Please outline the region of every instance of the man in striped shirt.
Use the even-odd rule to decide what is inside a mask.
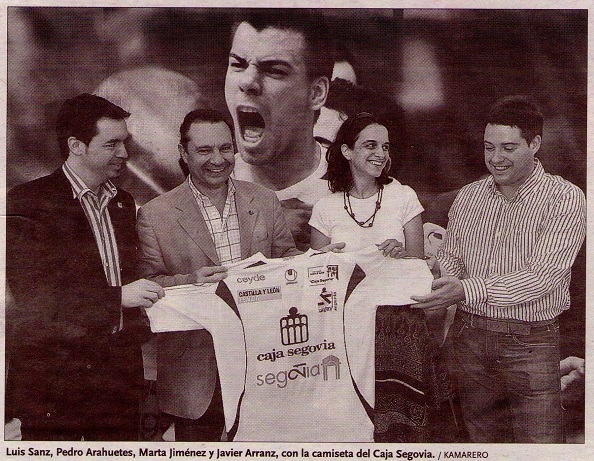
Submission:
[[[24,440],[138,440],[139,393],[143,380],[140,344],[150,335],[141,307],[149,307],[165,293],[156,282],[136,278],[136,259],[135,206],[132,196],[110,182],[125,168],[128,112],[98,96],[83,94],[66,101],[60,109],[57,120],[58,143],[65,163],[51,174],[15,187],[7,195],[7,280],[15,301],[15,308],[7,313],[7,341],[10,357],[7,384],[7,411],[22,421],[22,432]]]
[[[484,152],[486,166],[491,174],[486,178],[465,186],[459,193],[450,210],[447,236],[437,257],[445,276],[434,281],[432,294],[417,298],[419,308],[438,308],[457,303],[458,307],[452,331],[462,410],[471,439],[476,442],[563,443],[563,428],[560,392],[558,316],[570,306],[569,287],[572,265],[585,237],[586,226],[584,194],[579,188],[560,177],[546,173],[535,155],[541,146],[543,118],[538,108],[530,101],[521,97],[507,97],[497,102],[490,110],[484,133]]]

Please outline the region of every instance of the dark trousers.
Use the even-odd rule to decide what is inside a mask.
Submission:
[[[138,406],[134,408],[129,408],[128,411],[117,412],[110,418],[103,417],[99,419],[91,417],[83,421],[77,414],[76,419],[71,421],[63,420],[52,426],[47,425],[43,426],[29,425],[26,417],[22,422],[21,432],[23,440],[32,441],[132,441],[139,441],[139,419]]]
[[[174,416],[172,416],[175,426],[175,441],[200,442],[220,441],[225,427],[223,407],[220,384],[217,380],[214,394],[209,406],[204,414],[199,419],[191,419]]]
[[[458,311],[451,329],[453,336],[453,347],[462,413],[472,442],[492,443],[505,442],[528,443],[563,443],[563,418],[560,397],[559,347],[559,326],[557,321],[549,324],[535,323],[530,325],[529,332],[514,333],[485,330],[474,325],[471,318]]]

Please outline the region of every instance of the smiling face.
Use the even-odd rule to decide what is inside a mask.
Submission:
[[[378,178],[389,160],[389,150],[390,146],[388,132],[387,128],[378,124],[371,124],[364,128],[359,134],[351,150],[345,143],[342,147],[342,152],[344,156],[349,162],[352,175],[354,179],[358,177],[370,177]]]
[[[513,196],[519,187],[523,184],[534,169],[534,158],[541,145],[541,138],[538,134],[529,144],[522,136],[521,130],[517,127],[489,124],[485,127],[484,138],[484,147],[485,163],[491,174],[504,195]]]
[[[210,190],[226,187],[227,181],[233,169],[235,162],[232,134],[226,123],[222,122],[211,123],[207,122],[197,122],[192,124],[187,134],[188,140],[186,149],[181,145],[179,146],[180,154],[188,166],[193,183],[199,191],[208,196]]]
[[[128,155],[125,144],[129,136],[126,121],[121,119],[100,118],[95,125],[97,133],[87,144],[73,137],[69,138],[68,142],[70,150],[69,160],[77,173],[82,177],[88,187],[93,190],[107,180],[117,178],[125,167]]]
[[[325,101],[326,93],[320,94],[320,87],[308,78],[305,60],[306,46],[304,36],[297,31],[268,28],[259,31],[245,21],[239,25],[234,35],[225,82],[225,93],[226,101],[234,122],[238,149],[244,161],[254,165],[264,164],[290,153],[299,147],[303,139],[312,138],[314,111],[320,108]]]

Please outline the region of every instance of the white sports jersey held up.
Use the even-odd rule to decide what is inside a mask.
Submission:
[[[164,331],[172,326],[172,317],[176,316],[181,329],[206,327],[213,336],[222,389],[226,421],[230,439],[240,441],[310,441],[314,442],[373,441],[373,426],[371,415],[374,397],[374,374],[375,306],[385,304],[410,304],[410,295],[430,292],[432,277],[425,263],[419,260],[396,260],[383,257],[377,248],[349,254],[309,252],[293,258],[272,260],[256,255],[230,269],[226,280],[214,286],[185,286],[166,290],[167,295],[147,311],[154,331]]]

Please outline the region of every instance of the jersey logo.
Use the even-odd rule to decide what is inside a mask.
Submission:
[[[309,340],[308,321],[307,315],[298,313],[298,309],[292,306],[289,310],[289,315],[281,318],[280,321],[280,325],[281,341],[283,345],[288,345],[304,343]]]
[[[292,269],[287,269],[285,272],[285,277],[286,281],[290,283],[296,281],[298,275],[296,270],[291,268]]]
[[[266,279],[265,275],[261,274],[256,274],[252,276],[237,277],[237,283],[246,283],[251,284],[252,282],[256,282],[263,281]]]
[[[338,265],[328,265],[324,266],[308,267],[308,274],[310,285],[316,285],[320,284],[325,283],[331,280],[338,280]]]
[[[340,379],[340,362],[339,358],[333,355],[330,355],[322,360],[323,376],[324,381],[328,381],[329,377],[329,367],[333,367],[335,372],[334,374],[336,380]]]
[[[333,355],[329,355],[322,359],[321,363],[316,363],[313,365],[309,365],[305,362],[293,365],[289,370],[282,370],[275,373],[271,372],[264,374],[260,374],[256,376],[256,385],[259,386],[276,384],[278,388],[285,388],[292,380],[314,378],[322,374],[323,381],[331,381],[340,380],[340,362],[339,358]]]
[[[243,303],[258,302],[267,300],[282,299],[281,288],[280,286],[276,286],[272,287],[267,287],[251,289],[239,290],[237,294],[238,303]]]
[[[336,292],[327,290],[324,286],[319,296],[320,299],[317,304],[318,308],[318,312],[325,312],[333,310],[337,310]]]
[[[339,280],[338,271],[338,265],[327,265],[327,276],[334,279]]]

